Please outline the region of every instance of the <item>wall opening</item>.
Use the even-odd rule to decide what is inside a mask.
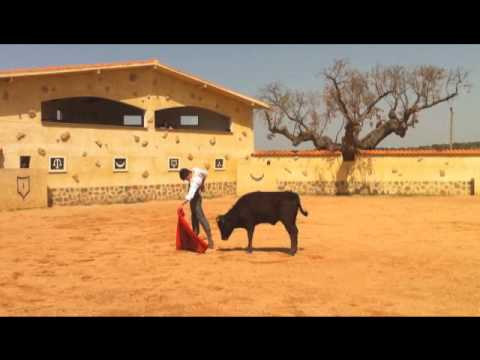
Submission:
[[[202,131],[231,132],[231,120],[229,117],[207,109],[198,107],[176,107],[174,108],[170,108],[158,110],[155,113],[155,128],[162,129],[172,128],[175,129],[186,129],[194,131],[198,130]]]
[[[30,156],[20,156],[20,168],[30,168]]]
[[[42,102],[41,109],[42,117],[42,121],[61,123],[84,124],[94,124],[133,127],[144,127],[144,110],[125,103],[114,101],[109,99],[94,97],[71,97],[51,100]]]

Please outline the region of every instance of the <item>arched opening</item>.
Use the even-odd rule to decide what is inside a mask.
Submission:
[[[155,113],[155,128],[187,129],[195,131],[198,130],[204,131],[227,132],[231,132],[231,119],[226,116],[204,108],[186,106],[188,107],[179,107],[157,110]]]
[[[71,97],[51,100],[42,102],[41,107],[42,117],[42,121],[79,124],[94,124],[120,126],[139,127],[144,127],[144,110],[127,104],[103,98],[93,97]]]

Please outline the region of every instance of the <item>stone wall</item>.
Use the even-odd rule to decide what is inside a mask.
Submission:
[[[315,181],[278,181],[278,190],[291,190],[303,195],[402,195],[474,195],[475,187],[474,181],[407,181],[377,182]]]
[[[131,203],[155,200],[166,200],[183,199],[187,190],[187,184],[160,184],[158,185],[139,185],[117,186],[108,186],[81,188],[52,188],[48,190],[49,205],[86,205],[98,204]],[[236,194],[236,182],[212,182],[206,184],[206,190],[202,197],[206,198],[217,197]]]
[[[240,161],[237,168],[237,196],[254,191],[268,191],[291,190],[302,194],[321,195],[351,194],[382,195],[480,195],[480,150],[418,151],[389,150],[385,152],[373,150],[363,153],[353,162],[345,162],[340,155],[317,151],[307,152],[269,152],[257,153],[248,160]]]

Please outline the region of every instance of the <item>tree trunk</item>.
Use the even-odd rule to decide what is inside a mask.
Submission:
[[[346,161],[354,161],[357,148],[356,134],[356,128],[353,122],[348,122],[345,128],[345,134],[342,140],[342,148],[341,148],[343,160]]]

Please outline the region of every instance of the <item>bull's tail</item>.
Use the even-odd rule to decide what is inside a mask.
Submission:
[[[300,211],[304,216],[308,216],[308,212],[307,211],[303,209],[300,201],[300,198],[297,193],[298,199],[298,207]]]

